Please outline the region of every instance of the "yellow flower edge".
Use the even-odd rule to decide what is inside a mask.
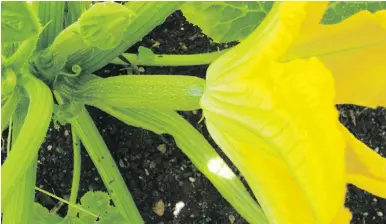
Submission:
[[[385,64],[386,58],[386,10],[381,10],[374,13],[367,11],[361,11],[338,24],[326,25],[314,23],[303,26],[300,34],[296,39],[287,52],[281,57],[281,61],[286,61],[296,58],[302,58],[315,57],[319,58],[332,73],[334,75],[336,87],[336,104],[353,104],[371,107],[381,106],[386,107],[386,68]],[[316,21],[321,19],[314,18],[312,21]]]
[[[347,182],[356,185],[356,186],[382,198],[386,198],[386,159],[381,156],[367,146],[356,138],[342,125],[342,131],[347,139],[346,156],[346,163]]]

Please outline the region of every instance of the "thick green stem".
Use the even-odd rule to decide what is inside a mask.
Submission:
[[[23,74],[21,78],[21,83],[27,94],[30,102],[27,114],[22,127],[9,155],[2,166],[1,184],[2,198],[1,197],[3,209],[6,209],[8,203],[11,199],[14,189],[20,181],[26,174],[33,164],[37,156],[40,146],[43,142],[52,116],[53,102],[51,92],[47,86],[42,82],[34,77],[30,74]]]
[[[128,224],[139,224],[144,223],[136,206],[132,197],[129,192],[116,164],[107,147],[91,118],[84,107],[80,113],[71,123],[72,126],[80,138],[97,169],[115,205],[124,217]]]
[[[36,156],[33,162],[29,168],[26,173],[21,179],[13,190],[12,195],[12,200],[8,202],[8,206],[3,210],[3,222],[7,224],[18,224],[27,222],[28,220],[32,220],[33,214],[34,199],[36,176],[37,158]],[[27,113],[28,103],[26,99],[19,107],[16,111],[13,117],[12,140],[13,144],[16,140],[22,127],[25,117]]]
[[[106,78],[95,78],[84,83],[73,86],[69,83],[60,83],[56,86],[63,95],[75,101],[91,105],[95,105],[101,102],[117,107],[134,108],[154,108],[166,110],[195,110],[200,108],[199,102],[205,87],[205,80],[194,76],[170,75],[125,75]]]
[[[150,130],[158,134],[162,134],[166,133],[172,135],[180,149],[187,155],[192,162],[213,184],[230,204],[249,222],[255,224],[264,224],[268,223],[266,218],[261,208],[246,190],[243,184],[201,134],[184,119],[173,111],[163,111],[147,109],[128,109],[114,108],[104,105],[99,105],[98,107],[108,113],[124,122],[126,124]]]
[[[72,132],[73,152],[73,174],[71,192],[70,198],[69,202],[72,204],[76,204],[77,200],[79,187],[81,170],[81,161],[80,144],[80,140],[74,128],[72,128]],[[67,215],[67,217],[72,218],[70,217],[75,217],[77,213],[76,209],[72,207],[69,207]]]
[[[204,65],[209,64],[229,50],[222,50],[215,52],[205,53],[186,55],[171,55],[163,54],[159,55],[155,53],[152,58],[142,58],[136,54],[125,53],[121,55],[125,58],[131,63],[136,65],[151,66],[185,66]],[[110,63],[122,65],[127,65],[127,63],[118,57],[113,60]]]

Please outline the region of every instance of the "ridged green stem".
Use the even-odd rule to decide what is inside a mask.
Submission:
[[[77,202],[78,193],[80,180],[81,170],[81,161],[80,144],[80,140],[74,128],[70,128],[72,129],[72,135],[73,155],[73,174],[72,181],[70,198],[69,202],[72,204],[76,204]],[[70,217],[75,217],[77,213],[76,209],[72,207],[68,208],[67,216]]]
[[[169,134],[173,136],[178,146],[189,158],[192,162],[213,184],[223,196],[249,223],[256,224],[268,224],[267,219],[260,207],[247,191],[243,184],[201,134],[184,119],[174,111],[164,111],[145,109],[128,109],[114,108],[100,104],[99,108],[124,122],[126,124],[150,130],[158,134]]]
[[[22,127],[9,155],[7,157],[2,167],[1,182],[2,186],[1,190],[2,194],[1,198],[3,209],[6,209],[8,203],[11,199],[13,190],[26,174],[31,167],[37,157],[38,151],[45,138],[48,129],[52,114],[53,106],[53,101],[51,92],[47,86],[42,82],[34,77],[30,74],[23,74],[21,77],[21,83],[27,94],[30,103],[29,105],[27,114]]]
[[[199,101],[203,93],[205,86],[205,80],[194,76],[170,75],[125,75],[106,78],[96,78],[87,82],[73,86],[69,82],[67,85],[64,83],[57,85],[59,91],[69,98],[75,101],[91,105],[95,105],[102,101],[107,104],[117,107],[134,108],[152,108],[176,110],[195,110],[200,108]]]
[[[70,123],[79,136],[89,155],[96,167],[115,205],[124,217],[128,224],[139,224],[144,223],[131,195],[117,166],[107,147],[90,116],[87,112],[86,108],[84,108],[75,119]]]
[[[37,155],[33,162],[30,166],[25,175],[21,179],[13,190],[12,194],[12,198],[9,202],[3,213],[3,223],[8,224],[20,224],[25,223],[30,220],[32,220],[33,215],[35,190],[34,190],[36,179]],[[20,131],[22,127],[25,117],[27,113],[28,105],[28,101],[23,99],[23,103],[20,104],[13,117],[12,134],[12,142],[14,143],[18,137]]]
[[[221,50],[221,51],[205,53],[182,55],[155,54],[151,59],[146,58],[142,58],[136,54],[124,53],[121,55],[125,58],[131,63],[135,65],[152,66],[185,66],[204,65],[209,64],[229,50]],[[123,65],[127,65],[127,63],[118,57],[114,59],[109,63]]]

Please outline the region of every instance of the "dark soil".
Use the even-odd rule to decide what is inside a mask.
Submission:
[[[168,135],[160,136],[145,130],[128,126],[114,118],[94,108],[88,108],[98,128],[117,163],[124,178],[146,223],[232,223],[247,223],[222,197],[207,179],[196,169],[185,155],[176,146],[173,139]],[[72,155],[71,134],[68,126],[58,130],[50,128],[45,142],[40,150],[39,159],[37,186],[65,198],[70,194],[72,171]],[[155,53],[173,53],[177,54],[199,53],[213,51],[227,46],[214,44],[196,27],[187,22],[179,11],[168,18],[164,23],[127,51],[135,53],[139,46],[151,47]],[[378,151],[382,155],[386,155],[386,109],[370,109],[352,106],[340,106],[341,120],[359,139]],[[386,200],[377,197],[349,185],[349,191],[347,195],[346,206],[350,208],[354,215],[352,224],[360,224],[364,223],[377,224],[386,223]],[[80,191],[81,195],[90,190],[106,190],[93,164],[82,148],[82,169]],[[140,68],[143,74],[185,74],[204,77],[207,66],[194,66],[192,67],[146,67]],[[187,119],[211,141],[203,123],[197,124],[201,117],[200,110],[196,113],[188,112],[181,114]],[[111,76],[126,73],[121,67],[108,65],[96,73],[102,76]],[[40,193],[36,193],[37,200],[49,208],[54,207],[58,202]],[[159,216],[153,212],[152,205],[161,199],[165,205],[165,212],[163,216]],[[177,202],[184,202],[185,206],[176,217],[173,212]],[[166,152],[162,153],[157,148],[160,144],[165,144]],[[66,209],[64,205],[60,212],[64,213]]]

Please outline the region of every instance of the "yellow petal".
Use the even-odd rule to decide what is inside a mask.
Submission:
[[[353,136],[346,128],[342,126],[343,132],[347,140],[346,156],[347,170],[347,176],[348,182],[353,184],[371,193],[380,197],[386,198],[386,158],[384,158],[375,152]]]
[[[294,61],[289,63],[283,64],[265,60],[257,61],[252,59],[259,70],[249,64],[232,69],[234,73],[241,72],[240,78],[235,75],[222,74],[223,79],[218,79],[213,83],[209,81],[201,102],[209,132],[213,138],[243,174],[253,191],[271,223],[331,223],[340,210],[344,202],[345,190],[344,143],[338,128],[337,112],[334,106],[334,91],[332,74],[316,59]],[[233,79],[226,79],[230,75]]]
[[[308,13],[302,25],[302,30],[304,30],[313,29],[317,23],[318,24],[319,24],[323,17],[325,13],[329,6],[329,2],[327,1],[321,1],[319,2],[310,2],[307,7],[307,11],[311,12],[313,13]]]
[[[350,223],[351,219],[352,219],[352,215],[350,211],[346,208],[342,208],[338,214],[337,214],[335,218],[332,222],[331,224],[341,224],[348,223],[346,224]]]
[[[385,94],[386,92],[386,68],[385,64],[386,58],[386,9],[375,13],[371,13],[367,11],[362,11],[347,19],[338,24],[328,25],[314,25],[314,28],[308,25],[308,29],[303,29],[300,35],[296,38],[295,42],[280,60],[285,61],[296,58],[318,57],[334,75],[337,94],[336,103],[341,104],[345,103],[362,105],[371,107],[382,106],[386,106]]]

